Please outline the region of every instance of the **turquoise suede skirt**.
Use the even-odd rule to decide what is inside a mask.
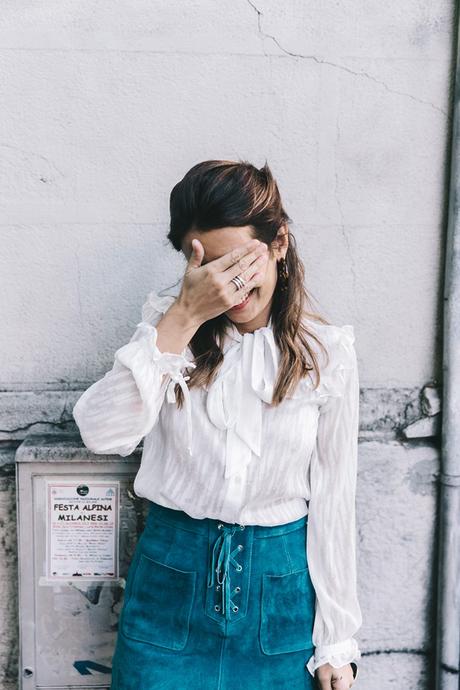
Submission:
[[[307,516],[279,526],[239,525],[208,518],[196,519],[183,512],[151,503],[145,527],[138,541],[128,573],[115,650],[112,661],[112,690],[312,690],[316,685],[305,664],[313,652],[312,634],[315,606],[315,593],[308,569],[306,550]]]

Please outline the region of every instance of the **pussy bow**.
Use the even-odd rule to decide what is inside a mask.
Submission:
[[[226,431],[225,468],[224,477],[228,478],[243,471],[250,461],[253,453],[257,456],[261,457],[262,435],[262,411],[263,403],[271,403],[279,360],[279,352],[275,341],[270,319],[269,324],[250,333],[241,334],[232,323],[229,328],[224,346],[224,359],[214,381],[209,387],[206,402],[208,416],[215,426]]]

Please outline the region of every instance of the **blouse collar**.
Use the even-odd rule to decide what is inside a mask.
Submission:
[[[272,331],[273,336],[273,320],[271,314],[270,316],[267,325],[258,328],[251,332],[241,333],[240,332],[237,327],[232,321],[228,319],[228,324],[226,328],[224,344],[224,353],[232,343],[232,341],[241,342],[246,336],[250,336],[260,332],[263,334],[267,335],[266,331],[268,330]]]

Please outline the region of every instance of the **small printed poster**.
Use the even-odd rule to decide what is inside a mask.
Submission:
[[[118,578],[119,481],[96,481],[92,480],[66,481],[53,481],[47,481],[47,579],[75,579],[86,578],[107,580]]]

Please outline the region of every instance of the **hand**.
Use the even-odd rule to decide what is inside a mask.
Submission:
[[[217,259],[201,265],[204,255],[204,249],[202,243],[195,237],[192,242],[192,251],[187,266],[179,295],[175,301],[194,323],[200,325],[208,320],[217,316],[239,303],[249,292],[253,288],[260,284],[263,277],[261,270],[268,258],[268,248],[266,243],[253,239],[235,248]],[[238,289],[231,280],[236,275],[241,276],[246,282],[244,288]]]
[[[354,683],[356,676],[353,672],[353,668],[350,663],[342,667],[336,668],[329,664],[323,664],[316,669],[316,675],[320,690],[349,690]]]

